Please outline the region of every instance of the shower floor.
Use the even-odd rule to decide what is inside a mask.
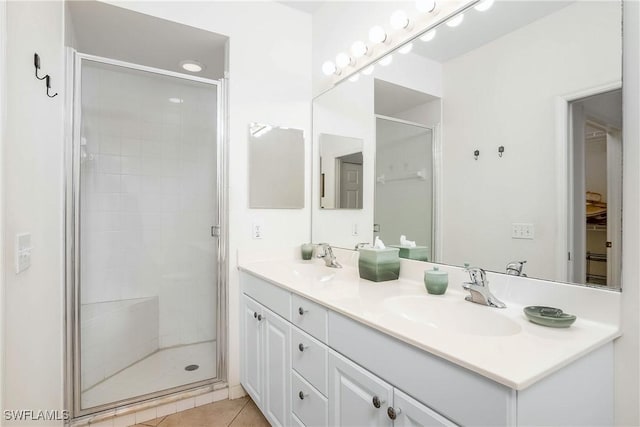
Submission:
[[[150,355],[90,388],[82,393],[82,407],[86,408],[122,400],[195,382],[216,377],[216,341],[206,342],[163,349]],[[185,367],[192,364],[199,365],[198,369],[186,372]]]

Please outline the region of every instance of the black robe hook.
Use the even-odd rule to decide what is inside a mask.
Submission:
[[[40,68],[40,58],[38,54],[36,53],[34,53],[34,58],[35,74],[36,78],[40,80],[44,80],[47,76],[40,77],[38,76],[38,72]]]
[[[50,96],[49,92],[51,86],[50,85],[50,77],[51,76],[47,75],[44,77],[46,78],[47,94],[48,97],[52,98],[58,95],[57,91],[55,94],[51,95]]]

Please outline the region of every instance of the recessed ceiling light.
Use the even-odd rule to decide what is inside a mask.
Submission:
[[[179,63],[184,70],[196,73],[201,71],[204,69],[204,65],[196,61],[192,60],[186,60]]]

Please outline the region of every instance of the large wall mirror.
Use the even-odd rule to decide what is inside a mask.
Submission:
[[[451,19],[427,31],[374,64],[313,99],[313,149],[314,163],[312,225],[313,240],[351,249],[360,242],[372,242],[377,235],[390,245],[399,244],[401,234],[427,248],[429,261],[461,266],[466,262],[503,274],[509,262],[526,261],[521,272],[529,277],[620,289],[622,235],[622,164],[624,153],[622,135],[622,3],[614,1],[497,1],[487,10],[476,10],[471,3],[464,10],[464,19],[454,27]],[[342,141],[345,149],[355,141],[362,145],[358,155],[361,184],[358,209],[338,209],[325,203],[327,185],[325,144]],[[331,149],[340,154],[339,144]]]

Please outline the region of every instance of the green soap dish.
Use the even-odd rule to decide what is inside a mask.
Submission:
[[[560,309],[551,307],[539,306],[528,306],[523,309],[525,316],[532,322],[544,326],[558,328],[567,328],[575,322],[577,316],[565,313]]]

